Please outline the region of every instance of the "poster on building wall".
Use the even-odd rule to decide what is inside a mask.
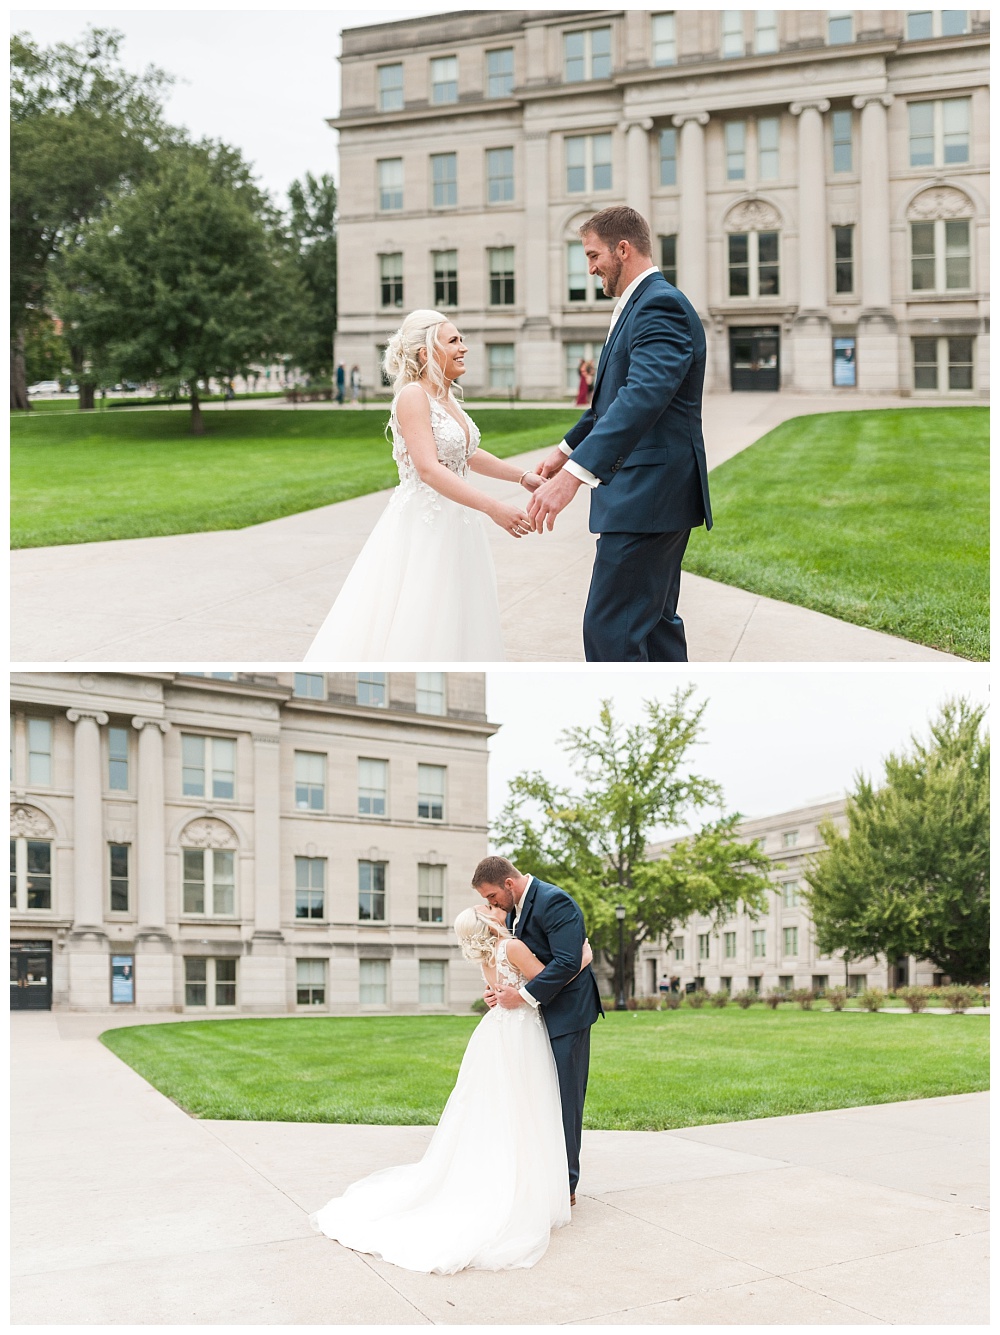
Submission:
[[[846,337],[833,339],[833,386],[856,387],[856,340],[852,337]]]
[[[111,960],[111,1003],[134,1004],[134,955],[112,955]]]

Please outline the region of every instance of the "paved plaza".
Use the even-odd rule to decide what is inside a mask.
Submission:
[[[387,501],[388,492],[380,492],[238,530],[19,550],[12,553],[12,661],[19,662],[299,663]],[[686,622],[691,662],[829,662],[960,661],[952,655],[686,573],[679,608]],[[504,636],[508,661],[577,662],[583,659],[581,624],[594,554],[586,497],[580,496],[558,518],[553,532],[516,541],[488,522],[497,571]],[[851,398],[747,393],[706,396],[704,418],[709,467],[717,466],[790,417],[849,408],[925,407],[928,401],[852,394]],[[510,497],[511,486],[477,478],[476,484]],[[522,467],[533,466],[546,450],[519,456]]]
[[[580,1193],[570,1226],[555,1233],[543,1261],[529,1271],[421,1276],[348,1251],[310,1230],[308,1215],[352,1180],[377,1168],[418,1158],[432,1128],[205,1121],[191,1119],[100,1044],[96,1036],[120,1017],[20,1011],[12,1016],[13,1099],[13,1323],[18,1324],[482,1324],[972,1325],[988,1323],[987,1093],[981,1093],[665,1132],[586,1132]],[[901,1015],[899,1023],[980,1023],[976,1016],[949,1018]],[[180,1018],[131,1016],[134,1023]]]

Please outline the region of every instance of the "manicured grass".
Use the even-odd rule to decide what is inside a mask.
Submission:
[[[697,574],[973,659],[988,659],[988,410],[979,406],[828,413],[791,419],[712,472],[711,485],[716,526],[711,535],[700,529],[693,534],[684,565]]]
[[[946,1095],[989,1088],[988,1017],[739,1011],[727,1010],[611,1013],[594,1027],[585,1125],[591,1128],[655,1130]],[[195,1116],[219,1119],[430,1125],[437,1120],[453,1084],[475,1017],[422,1017],[245,1019],[131,1027],[106,1031],[101,1041],[158,1089]]]
[[[190,437],[187,411],[159,411],[82,414],[18,415],[11,421],[12,485],[12,546],[27,547],[238,528],[393,486],[398,476],[384,432],[388,413],[345,409],[262,410],[205,413],[205,436]],[[557,442],[577,415],[573,411],[496,408],[474,413],[487,448],[503,457]]]

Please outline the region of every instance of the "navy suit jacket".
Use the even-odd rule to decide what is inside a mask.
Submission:
[[[557,887],[533,877],[525,893],[515,934],[546,967],[525,988],[539,1003],[550,1039],[589,1027],[604,1013],[595,976],[589,966],[581,972],[579,968],[585,933],[583,914],[576,902],[565,892]],[[507,919],[508,929],[513,930],[515,912],[511,910]]]
[[[657,271],[639,284],[612,330],[603,349],[595,377],[592,405],[564,437],[574,459],[602,481],[591,493],[590,532],[664,533],[712,524],[701,413],[707,343],[701,321],[687,298]]]

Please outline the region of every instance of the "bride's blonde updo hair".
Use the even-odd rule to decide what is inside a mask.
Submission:
[[[407,315],[399,328],[388,340],[382,363],[385,374],[392,384],[393,394],[397,395],[409,383],[423,379],[429,383],[435,396],[445,398],[448,388],[435,354],[439,331],[449,318],[435,310],[417,309]],[[426,361],[421,360],[419,353],[422,348],[426,353]]]
[[[463,956],[473,962],[485,962],[492,966],[496,961],[497,936],[488,923],[473,906],[462,911],[455,920],[454,927]]]

